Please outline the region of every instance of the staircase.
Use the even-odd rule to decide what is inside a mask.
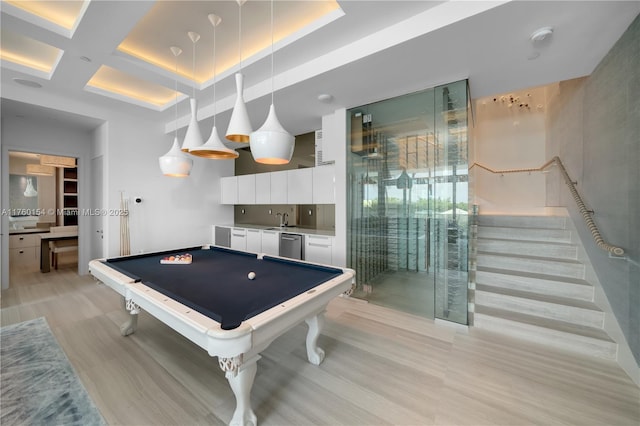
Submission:
[[[475,327],[502,333],[515,337],[607,359],[616,360],[617,346],[603,329],[604,314],[594,303],[594,287],[584,279],[586,266],[578,260],[578,247],[572,240],[567,224],[570,219],[556,216],[482,216],[478,218],[477,262],[474,322]]]

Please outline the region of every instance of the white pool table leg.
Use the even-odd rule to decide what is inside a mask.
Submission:
[[[315,365],[319,365],[323,361],[325,353],[322,349],[317,346],[317,341],[324,324],[324,310],[314,316],[306,319],[305,320],[308,326],[308,331],[306,341],[307,354],[309,362]]]
[[[128,321],[121,325],[120,330],[122,336],[127,336],[134,333],[137,328],[138,314],[140,310],[139,306],[132,301],[133,300],[123,298],[124,304],[124,309],[128,312],[129,316]]]
[[[260,357],[259,355],[254,356],[248,360],[244,361],[242,355],[231,358],[219,358],[219,363],[220,367],[224,372],[236,399],[236,408],[230,423],[233,426],[257,426],[257,418],[251,407],[250,396],[251,389],[253,384],[257,369],[257,362]]]

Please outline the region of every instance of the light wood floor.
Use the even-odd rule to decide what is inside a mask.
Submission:
[[[326,350],[326,359],[319,367],[307,363],[304,341],[306,326],[299,326],[281,337],[262,354],[252,394],[252,404],[262,425],[531,425],[640,425],[640,391],[615,363],[584,358],[472,329],[468,332],[359,301],[338,298],[329,305],[325,329],[318,343]],[[118,327],[125,317],[119,296],[106,286],[95,283],[91,277],[80,277],[68,268],[45,274],[37,272],[16,277],[12,288],[2,292],[0,313],[2,326],[44,316],[105,419],[111,425],[165,425],[225,424],[231,417],[235,404],[233,395],[214,358],[150,316],[142,313],[136,334],[121,338]]]

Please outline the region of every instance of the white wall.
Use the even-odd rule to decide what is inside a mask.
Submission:
[[[347,116],[345,107],[336,110],[332,116],[327,120],[323,117],[323,149],[325,152],[325,158],[328,151],[335,159],[335,235],[333,250],[333,261],[335,265],[345,267],[347,266],[347,147]],[[326,132],[325,125],[329,127],[329,132]]]
[[[142,203],[129,202],[130,214],[131,254],[210,243],[211,225],[215,223],[229,223],[233,221],[233,207],[220,205],[220,177],[233,175],[233,160],[211,160],[193,157],[194,164],[191,176],[186,178],[174,178],[162,176],[157,159],[170,149],[173,139],[173,135],[165,135],[163,123],[140,122],[133,119],[109,122],[109,133],[105,166],[108,185],[105,209],[119,209],[121,193],[127,198],[142,197]],[[118,255],[120,244],[119,234],[120,218],[111,215],[108,219],[108,256]],[[208,134],[210,129],[202,129],[202,134]]]
[[[475,101],[475,117],[473,156],[472,161],[496,170],[528,168],[536,168],[542,166],[547,160],[545,152],[545,88],[535,88],[529,90],[506,94],[507,99],[497,95],[495,101],[491,98],[485,98]],[[545,175],[539,172],[506,174],[493,174],[476,166],[472,169],[474,184],[474,203],[479,205],[481,214],[544,214],[548,212],[545,194]],[[509,107],[509,94],[519,98],[518,102]],[[528,103],[529,107],[520,107],[520,103]]]
[[[104,162],[107,150],[109,124],[105,122],[95,129],[92,134],[92,142],[90,150],[90,161],[102,156],[103,162],[101,180],[103,188],[99,189],[95,188],[100,182],[91,182],[92,191],[96,191],[102,194],[100,204],[92,207],[97,208],[103,208],[107,203],[106,195],[108,186],[107,171]],[[92,233],[98,233],[99,229],[103,231],[101,236],[103,240],[91,246],[97,252],[92,252],[91,258],[106,256],[109,238],[104,232],[107,225],[107,218],[103,216],[93,217],[94,222],[91,230],[93,237],[100,238]]]

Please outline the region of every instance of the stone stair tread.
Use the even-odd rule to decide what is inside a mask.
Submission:
[[[484,226],[491,226],[500,227],[504,226],[496,223],[501,223],[510,224],[505,226],[523,228],[535,228],[556,229],[566,229],[566,222],[567,216],[551,216],[529,215],[495,215],[491,214],[487,215],[481,214],[478,217],[478,224]],[[546,228],[540,225],[546,225]]]
[[[484,266],[478,266],[476,270],[479,271],[508,275],[537,279],[558,281],[564,283],[568,283],[589,286],[593,286],[589,282],[583,279],[539,273],[520,271],[497,268],[488,267]]]
[[[552,261],[560,263],[573,264],[583,264],[579,260],[573,259],[552,257],[536,256],[519,254],[503,253],[498,252],[482,251],[478,250],[477,253],[478,257],[481,255],[487,255],[499,257],[510,258],[514,258],[531,260],[544,261]]]
[[[565,333],[579,335],[585,337],[608,342],[615,343],[607,334],[604,330],[597,328],[573,324],[568,322],[535,316],[511,311],[479,305],[475,305],[475,313],[526,324]]]
[[[601,312],[602,311],[595,303],[567,297],[557,296],[526,291],[493,286],[484,284],[476,284],[476,291],[481,291],[495,293],[503,295],[534,300],[537,301],[578,308],[586,309]]]
[[[545,241],[537,240],[515,239],[503,238],[487,237],[483,237],[479,235],[477,239],[479,241],[483,240],[488,241],[512,242],[517,243],[523,243],[542,246],[545,245],[563,246],[568,247],[573,247],[576,245],[570,242],[558,241]]]

